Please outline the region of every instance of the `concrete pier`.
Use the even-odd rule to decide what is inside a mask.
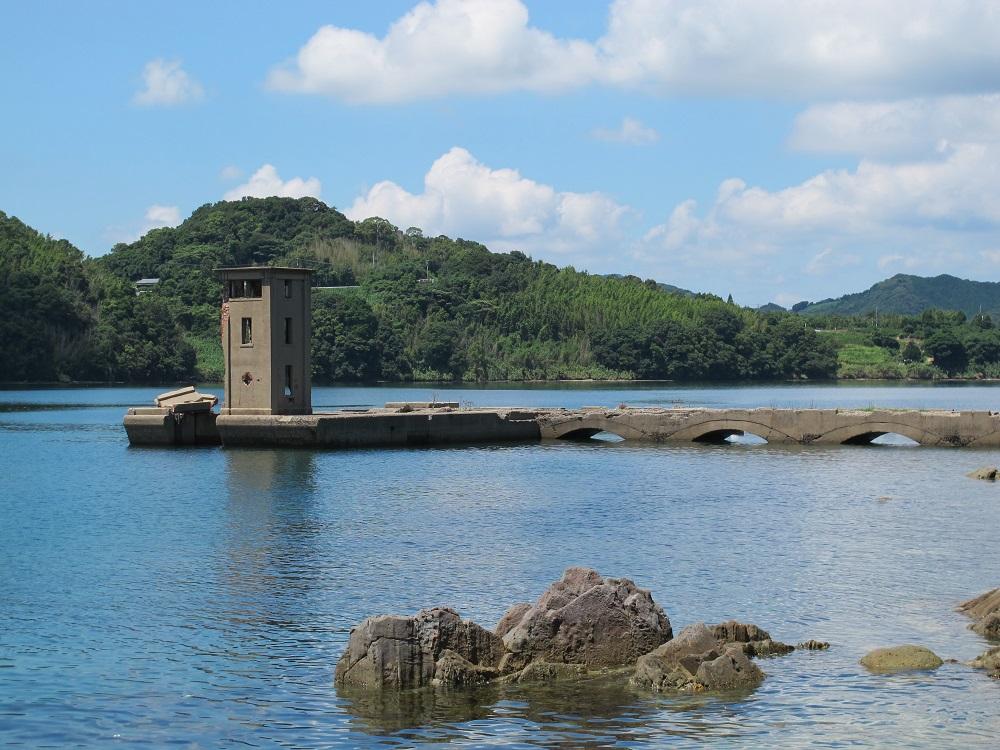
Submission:
[[[177,414],[164,409],[131,409],[124,421],[131,443],[151,445],[287,446],[344,449],[364,447],[516,442],[588,438],[605,431],[631,441],[666,443],[721,442],[733,435],[751,433],[777,444],[866,444],[887,433],[901,434],[927,447],[1000,447],[1000,415],[993,412],[955,411],[796,409],[673,409],[649,408],[603,409],[462,408],[393,403],[392,407],[305,415],[219,415],[209,412]]]

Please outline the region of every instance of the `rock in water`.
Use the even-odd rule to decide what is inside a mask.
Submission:
[[[958,609],[976,621],[969,627],[974,631],[987,638],[994,640],[1000,640],[1000,588],[996,588],[983,594],[960,605]]]
[[[757,687],[763,680],[764,674],[747,656],[741,644],[724,644],[702,623],[686,627],[677,637],[638,659],[631,683],[634,687],[659,692],[674,690],[689,691],[747,689]]]
[[[804,650],[826,650],[830,648],[830,642],[820,641],[813,639],[811,639],[798,644],[797,648]]]
[[[995,647],[985,652],[975,659],[967,663],[974,668],[987,670],[989,676],[995,679],[1000,679],[1000,647]]]
[[[500,637],[470,621],[463,621],[456,611],[446,608],[423,609],[413,617],[386,615],[369,618],[351,630],[346,651],[337,664],[335,681],[339,687],[410,689],[435,684],[471,684],[495,676],[504,649]]]
[[[654,602],[648,590],[640,589],[629,579],[604,578],[594,570],[585,568],[568,568],[560,581],[552,584],[533,606],[524,611],[517,623],[510,626],[503,636],[503,643],[508,652],[500,666],[503,672],[520,670],[533,661],[580,664],[590,669],[625,666],[672,638],[670,622],[663,610]]]
[[[742,623],[735,620],[730,620],[711,627],[715,639],[727,644],[740,644],[747,655],[757,657],[783,655],[794,651],[795,647],[772,639],[769,633],[753,623]]]
[[[975,479],[991,481],[996,481],[1000,472],[1000,468],[993,466],[985,466],[975,470],[967,474],[968,477]]]
[[[860,663],[872,672],[882,673],[923,670],[930,670],[938,668],[944,662],[935,654],[925,647],[909,644],[876,649],[871,651],[862,658]]]

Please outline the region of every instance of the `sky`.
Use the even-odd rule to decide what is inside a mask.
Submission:
[[[862,289],[897,272],[1000,281],[1000,3],[995,0],[755,0],[463,0],[352,2],[59,2],[39,0],[5,4],[0,86],[5,105],[0,120],[0,210],[97,256],[154,228],[176,225],[202,204],[249,195],[316,196],[355,219],[379,215],[399,226],[480,241],[495,251],[520,250],[538,259],[597,273],[633,274],[758,305],[823,299]]]

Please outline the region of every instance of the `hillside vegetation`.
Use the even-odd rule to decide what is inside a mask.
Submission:
[[[355,223],[316,199],[267,198],[215,203],[198,208],[181,226],[151,231],[135,243],[118,245],[101,258],[87,259],[67,242],[49,239],[3,215],[0,281],[21,295],[7,307],[20,316],[3,318],[17,335],[5,335],[0,380],[114,380],[152,382],[220,378],[222,361],[219,340],[219,283],[212,269],[222,266],[252,264],[301,265],[316,268],[315,286],[314,300],[313,374],[316,382],[422,379],[504,380],[578,378],[665,378],[686,380],[821,378],[836,374],[835,348],[799,316],[758,313],[711,296],[666,292],[650,279],[595,276],[533,260],[520,253],[492,253],[476,241],[424,236],[417,227],[402,231],[379,217]],[[143,276],[162,279],[153,292],[135,296],[132,283]]]

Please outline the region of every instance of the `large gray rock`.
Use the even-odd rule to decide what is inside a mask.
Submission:
[[[648,590],[638,588],[630,579],[604,578],[594,570],[574,567],[566,569],[561,580],[553,583],[533,605],[502,636],[507,653],[501,666],[503,672],[519,670],[534,661],[579,664],[591,669],[624,666],[673,637],[670,622],[663,611],[653,600]]]
[[[726,644],[702,623],[686,627],[677,637],[638,659],[631,683],[634,687],[658,692],[671,691],[688,691],[692,692],[756,688],[763,680],[764,674],[749,658],[740,643]]]
[[[866,654],[861,660],[861,664],[871,671],[877,673],[883,673],[937,669],[943,662],[938,656],[925,647],[909,644],[876,649]]]
[[[468,684],[484,681],[495,674],[503,653],[503,644],[499,637],[471,621],[463,621],[455,611],[447,608],[424,609],[412,617],[387,615],[368,618],[350,631],[347,649],[337,664],[335,681],[339,687],[410,689],[435,684]]]
[[[752,623],[742,623],[735,620],[731,620],[712,626],[711,630],[716,639],[726,644],[739,644],[747,655],[759,657],[782,655],[787,654],[795,650],[794,646],[773,640],[767,631]]]
[[[958,609],[976,621],[969,627],[980,635],[995,640],[1000,640],[1000,588],[996,588],[983,594],[960,605]]]

